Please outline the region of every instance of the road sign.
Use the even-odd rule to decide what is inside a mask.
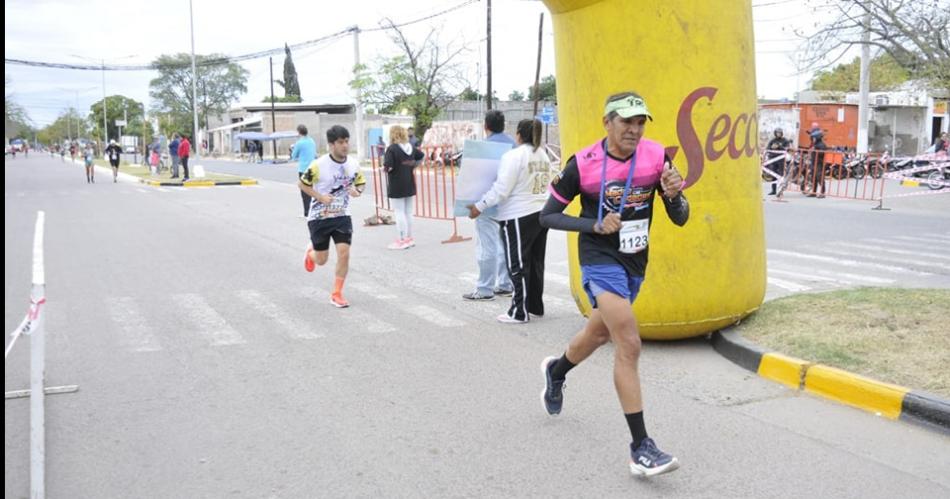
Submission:
[[[543,107],[540,114],[537,118],[544,124],[550,124],[555,123],[555,109],[552,107]]]
[[[119,127],[123,127],[127,125],[127,122],[124,120],[115,120],[115,126]]]

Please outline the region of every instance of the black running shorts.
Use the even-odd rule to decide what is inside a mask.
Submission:
[[[335,244],[351,244],[353,229],[351,218],[350,216],[343,216],[333,218],[312,220],[308,221],[308,225],[310,233],[311,242],[315,251],[324,251],[328,250],[331,238]]]

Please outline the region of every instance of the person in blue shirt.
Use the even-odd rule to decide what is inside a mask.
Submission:
[[[178,133],[173,134],[173,140],[169,144],[168,148],[171,161],[172,174],[170,178],[179,178],[179,171],[180,159],[178,155],[178,148],[180,144],[180,138]]]
[[[293,147],[292,151],[291,160],[298,160],[298,179],[300,179],[308,169],[316,154],[316,145],[313,139],[308,136],[308,130],[306,126],[301,124],[296,128],[300,137]],[[311,197],[301,189],[301,195],[303,206],[303,213],[302,218],[308,218],[311,204]]]
[[[474,292],[463,294],[463,299],[473,301],[493,300],[495,295],[504,296],[511,296],[513,292],[513,285],[509,276],[505,254],[505,248],[501,242],[500,227],[498,223],[482,213],[475,220],[477,236],[477,259],[479,270],[477,286]],[[485,140],[492,142],[500,142],[515,146],[515,140],[510,136],[504,133],[505,127],[505,116],[501,111],[493,110],[486,113],[484,125],[487,136]]]

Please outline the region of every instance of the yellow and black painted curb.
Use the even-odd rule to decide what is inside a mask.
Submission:
[[[167,182],[145,179],[141,179],[140,182],[155,187],[187,187],[185,188],[202,187],[229,186],[238,186],[257,185],[258,181],[254,179],[250,179],[237,181],[219,181],[197,180],[190,180],[186,182]]]
[[[900,181],[900,185],[906,187],[920,187],[920,181],[916,180],[913,180],[903,179]]]
[[[736,364],[761,376],[796,390],[801,390],[895,420],[900,419],[916,423],[941,432],[950,434],[950,402],[928,393],[914,392],[907,388],[878,381],[835,368],[787,356],[780,353],[768,351],[743,339],[735,330],[727,329],[712,334],[711,341],[713,348],[719,353]]]

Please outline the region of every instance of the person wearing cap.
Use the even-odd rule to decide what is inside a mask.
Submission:
[[[810,197],[824,198],[826,195],[826,188],[824,178],[826,173],[825,156],[824,152],[828,147],[824,141],[824,133],[818,125],[818,123],[813,123],[812,128],[809,132],[809,136],[811,140],[810,150],[810,155],[812,160],[811,177],[806,179],[806,182],[810,184],[810,192],[805,196]],[[820,194],[818,192],[820,186]]]
[[[549,416],[560,414],[563,403],[563,389],[567,373],[610,340],[615,346],[613,378],[615,387],[632,439],[629,449],[631,473],[638,476],[652,476],[676,470],[680,464],[676,458],[658,448],[646,431],[638,363],[641,349],[638,325],[632,307],[645,277],[649,247],[649,232],[655,201],[660,198],[669,218],[680,227],[690,218],[688,204],[682,193],[684,182],[659,143],[643,138],[647,120],[652,118],[644,99],[633,91],[611,95],[607,100],[602,120],[607,137],[575,153],[549,187],[550,196],[541,212],[541,226],[579,233],[578,246],[583,288],[593,308],[584,328],[576,334],[561,357],[546,357],[541,366],[545,387],[541,394],[543,405]],[[563,210],[579,196],[581,211],[577,217],[564,214]]]
[[[115,182],[116,184],[119,167],[121,151],[121,148],[113,138],[105,150],[105,154],[108,158],[113,171],[114,184]]]
[[[784,161],[775,158],[783,156],[791,144],[789,140],[784,137],[784,131],[780,128],[775,128],[773,137],[766,146],[766,159],[770,162],[767,168],[780,177],[785,174],[785,166]],[[771,182],[771,191],[769,195],[777,195],[777,178]]]

